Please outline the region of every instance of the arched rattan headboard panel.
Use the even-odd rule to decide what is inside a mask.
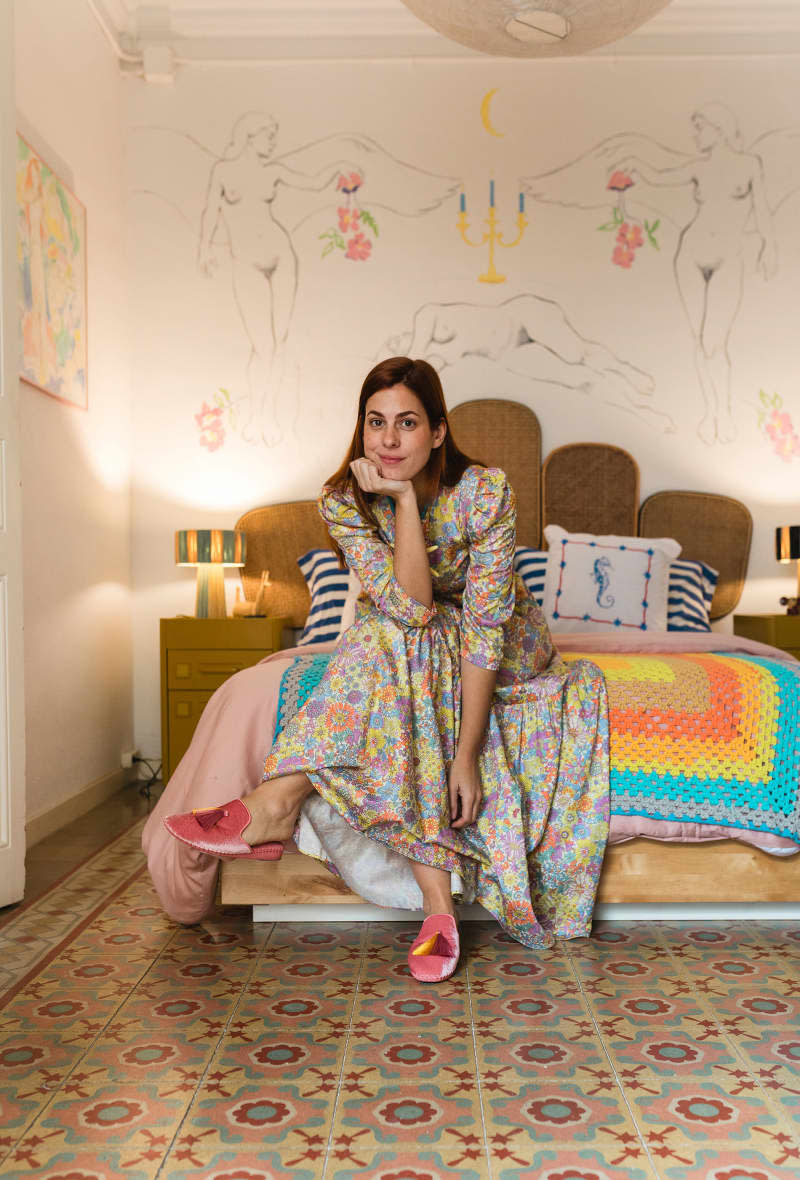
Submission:
[[[542,479],[543,487],[543,526],[556,523],[568,531],[599,534],[636,535],[639,494],[639,470],[634,458],[626,451],[613,445],[582,443],[562,446],[551,452],[544,464]]]
[[[653,494],[644,501],[640,509],[639,531],[642,536],[666,536],[674,538],[682,544],[681,558],[705,561],[720,573],[710,613],[713,620],[733,611],[741,596],[748,563],[752,532],[752,516],[744,504],[727,496],[705,493],[667,491]]]
[[[254,600],[259,588],[262,569],[270,570],[268,612],[271,616],[291,618],[292,627],[303,627],[309,610],[310,596],[296,559],[312,548],[326,548],[330,545],[326,528],[319,514],[315,499],[266,506],[248,511],[240,517],[235,527],[245,531],[247,539],[246,563],[241,572],[245,599]]]
[[[483,398],[456,406],[449,414],[454,436],[463,451],[506,472],[518,498],[518,543],[536,547],[540,542],[540,518],[573,531],[650,536],[674,536],[682,545],[682,556],[703,560],[721,572],[712,608],[711,618],[719,618],[733,610],[740,598],[747,567],[753,522],[745,505],[729,497],[695,492],[659,492],[647,498],[637,520],[639,473],[635,461],[624,449],[600,444],[573,444],[555,449],[545,463],[541,480],[541,432],[535,413],[519,402]],[[272,583],[268,601],[269,614],[289,617],[296,628],[304,624],[309,604],[308,592],[295,559],[311,548],[328,546],[329,540],[313,499],[267,506],[245,513],[235,525],[247,533],[247,562],[241,573],[247,599],[256,597],[262,569],[269,569]]]
[[[517,498],[517,544],[535,547],[539,544],[541,528],[540,518],[541,510],[540,474],[541,462],[541,428],[535,413],[524,404],[513,401],[489,398],[461,403],[448,412],[455,442],[463,452],[488,465],[501,468],[507,475]]]

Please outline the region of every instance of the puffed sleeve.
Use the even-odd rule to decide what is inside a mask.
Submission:
[[[340,546],[348,566],[358,578],[364,590],[379,610],[401,625],[412,628],[426,626],[436,613],[436,605],[426,606],[409,595],[395,578],[393,552],[390,546],[378,536],[362,517],[354,499],[349,493],[325,487],[318,499],[318,508],[333,540]]]
[[[469,553],[469,564],[462,604],[461,655],[471,663],[489,669],[496,669],[500,666],[504,643],[503,624],[513,615],[515,596],[513,563],[516,537],[516,498],[504,472],[496,467],[470,470],[461,481],[467,485],[462,491]]]

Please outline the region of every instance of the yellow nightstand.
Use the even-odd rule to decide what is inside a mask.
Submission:
[[[733,617],[733,628],[735,634],[772,645],[791,654],[800,660],[800,616],[783,614],[747,615],[735,615]]]
[[[163,780],[165,784],[188,747],[204,707],[215,690],[233,674],[260,661],[264,657],[281,649],[283,629],[292,626],[287,618],[216,619],[179,617],[162,619],[160,625]]]

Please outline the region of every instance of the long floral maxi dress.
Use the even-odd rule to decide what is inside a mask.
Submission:
[[[588,934],[608,830],[608,719],[604,680],[598,668],[587,660],[567,664],[555,653],[544,617],[514,570],[516,499],[502,470],[472,465],[454,487],[442,487],[422,517],[435,597],[429,608],[409,596],[393,575],[394,503],[390,496],[375,497],[372,506],[380,527],[378,535],[364,522],[351,493],[324,488],[319,500],[320,513],[362,587],[354,623],[342,637],[317,688],[279,736],[266,760],[264,780],[304,770],[316,790],[304,803],[296,837],[300,850],[333,864],[349,886],[365,899],[384,906],[420,909],[422,902],[410,859],[450,871],[453,894],[465,902],[477,900],[520,942],[533,948]],[[448,773],[459,737],[462,659],[498,673],[478,762],[483,799],[478,821],[459,830],[450,827]]]

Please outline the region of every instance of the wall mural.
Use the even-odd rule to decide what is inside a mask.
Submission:
[[[800,186],[800,127],[765,132],[745,148],[734,112],[722,103],[707,103],[692,114],[693,153],[666,146],[645,133],[615,133],[559,167],[512,182],[504,132],[495,125],[492,106],[500,88],[485,91],[474,115],[485,149],[474,153],[486,169],[477,187],[399,159],[366,134],[332,134],[278,154],[279,123],[272,115],[253,110],[236,119],[221,155],[186,132],[147,125],[134,129],[183,142],[183,152],[149,189],[135,190],[168,203],[189,229],[196,266],[219,288],[243,334],[244,374],[223,370],[192,416],[197,443],[208,453],[218,452],[231,437],[272,448],[291,438],[295,443],[309,379],[299,368],[309,343],[306,321],[295,323],[304,274],[318,301],[337,298],[336,258],[370,280],[348,294],[353,335],[336,343],[375,360],[395,352],[424,357],[443,370],[480,358],[483,384],[495,365],[499,388],[509,389],[508,377],[590,397],[662,434],[675,433],[681,416],[706,446],[731,443],[737,434],[730,348],[745,293],[755,271],[768,280],[776,276],[779,250],[774,214]],[[638,276],[644,254],[658,267],[672,265],[672,285],[688,324],[701,411],[695,420],[669,396],[675,385],[658,389],[655,374],[629,357],[631,336],[621,309],[619,326],[577,329],[575,312],[591,324],[592,283],[603,290],[597,263],[587,257],[588,287],[555,299],[530,289],[531,266],[545,289],[553,273],[527,249],[525,197],[535,202],[537,234],[545,207],[603,212],[585,225],[585,232],[609,237],[607,266]],[[757,433],[783,463],[800,458],[800,440],[785,393],[759,391],[755,404]],[[435,232],[401,232],[396,217],[420,219],[447,205],[458,198],[450,244],[437,253]],[[419,258],[418,279],[394,305],[391,245]],[[459,242],[484,250],[484,266],[447,272],[444,259]],[[513,296],[485,303],[468,295],[476,279],[483,284],[516,283]],[[383,332],[361,326],[362,313],[373,303],[378,283],[389,321]],[[496,193],[507,196],[512,188],[516,216],[499,213]],[[432,298],[444,280],[454,292],[449,298]]]
[[[292,234],[321,207],[335,208],[339,224],[322,233],[323,256],[339,248],[347,260],[364,261],[370,257],[378,230],[377,220],[357,196],[362,187],[369,193],[369,205],[403,217],[419,217],[439,206],[460,187],[458,180],[433,174],[399,160],[367,136],[336,134],[275,157],[278,123],[273,117],[252,111],[236,121],[226,151],[211,167],[205,206],[201,217],[198,260],[201,270],[211,278],[219,264],[216,250],[228,249],[232,263],[232,293],[251,351],[247,369],[248,397],[245,411],[227,419],[231,429],[239,429],[246,440],[276,446],[289,432],[287,413],[296,413],[296,399],[287,395],[286,347],[297,294],[299,262]],[[217,399],[211,408],[205,402],[196,422],[207,439],[209,415],[221,418],[226,408]],[[297,217],[297,193],[302,190],[320,195],[320,200]]]
[[[612,219],[597,228],[617,231],[611,262],[630,271],[637,251],[647,242],[658,250],[663,218],[678,232],[672,262],[675,282],[693,336],[695,369],[703,400],[703,414],[697,426],[698,437],[708,445],[731,442],[737,433],[733,415],[729,342],[741,304],[752,238],[756,239],[756,266],[766,280],[775,275],[779,252],[772,217],[787,197],[800,188],[800,127],[767,132],[744,148],[736,116],[726,105],[714,102],[697,109],[690,119],[697,152],[692,154],[666,147],[645,135],[626,133],[613,135],[574,160],[550,172],[525,178],[522,186],[534,200],[585,209],[606,208],[612,191]]]
[[[532,381],[541,381],[573,391],[587,393],[612,406],[631,412],[652,427],[667,433],[675,432],[675,425],[670,415],[650,405],[655,386],[652,376],[622,359],[605,346],[580,334],[571,324],[562,308],[554,301],[531,294],[521,294],[494,306],[471,303],[425,304],[415,311],[412,330],[389,338],[374,359],[393,353],[425,358],[440,371],[470,356],[482,357]]]

